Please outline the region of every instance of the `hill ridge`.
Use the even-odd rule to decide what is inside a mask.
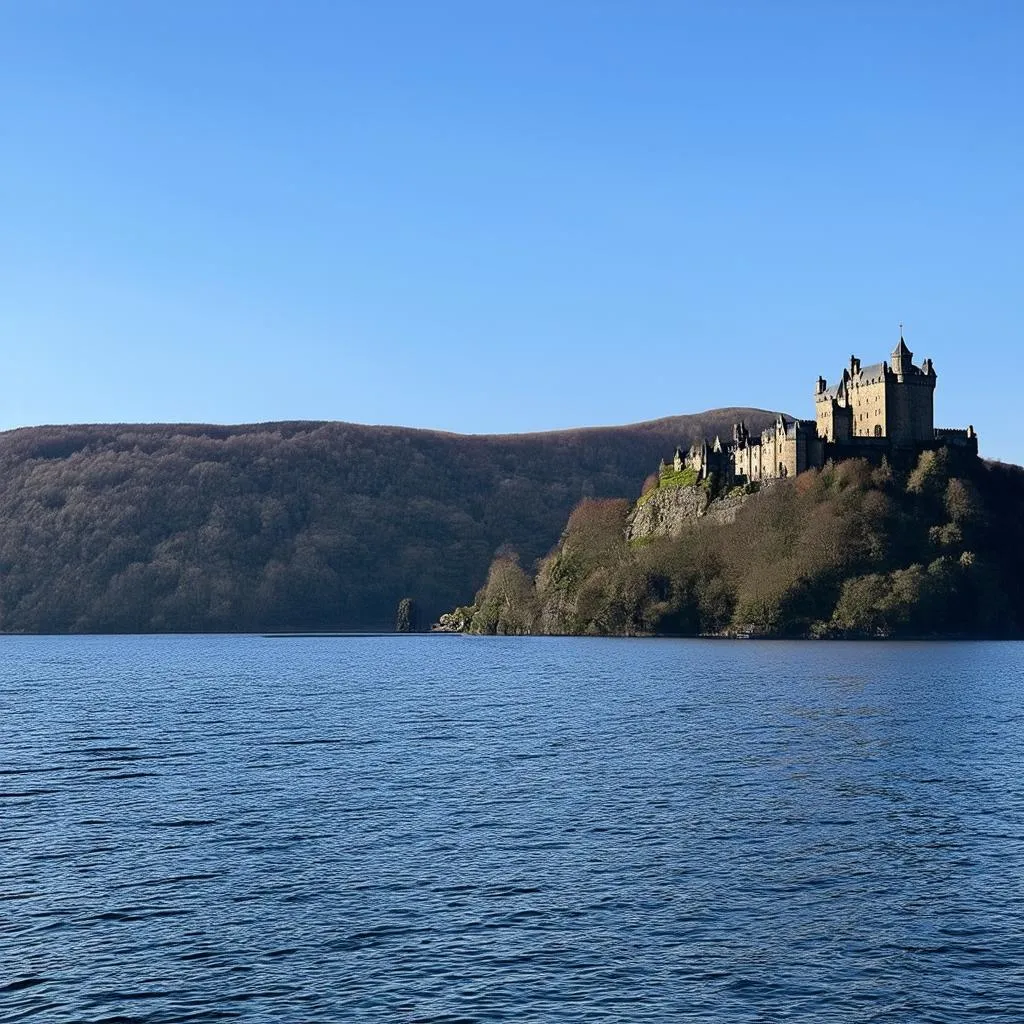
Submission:
[[[602,424],[547,428],[539,430],[503,432],[469,432],[448,430],[441,428],[385,423],[368,423],[336,419],[267,420],[232,423],[193,421],[112,421],[28,424],[0,430],[0,440],[9,435],[32,431],[128,429],[133,430],[179,430],[206,432],[268,430],[279,427],[316,429],[327,426],[339,426],[365,429],[397,430],[440,435],[457,438],[528,438],[584,432],[631,430],[661,430],[676,424],[684,424],[690,421],[727,416],[774,418],[780,411],[751,407],[722,407],[691,413],[674,414],[653,419],[620,424]]]
[[[420,428],[313,420],[268,421],[260,424],[85,424],[18,427],[0,434],[0,630],[34,632],[264,630],[292,628],[389,627],[399,598],[412,597],[425,619],[435,616],[478,587],[496,550],[513,545],[529,561],[552,549],[569,512],[584,497],[636,496],[644,478],[674,446],[730,429],[737,412],[758,428],[774,416],[756,409],[728,408],[631,424],[500,435],[467,435]]]

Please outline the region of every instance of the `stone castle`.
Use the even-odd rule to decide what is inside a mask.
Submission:
[[[862,367],[860,359],[852,356],[839,381],[832,388],[819,376],[815,390],[816,415],[814,422],[778,416],[774,425],[752,439],[743,421],[734,426],[732,443],[723,445],[719,438],[693,445],[687,453],[677,448],[672,468],[695,470],[700,481],[712,476],[725,485],[747,484],[796,475],[806,469],[824,466],[826,462],[859,457],[879,461],[883,456],[900,461],[927,449],[950,446],[978,455],[978,439],[972,425],[964,429],[935,429],[933,421],[933,401],[937,377],[931,359],[924,359],[920,366],[913,364],[913,356],[902,336],[889,361]]]

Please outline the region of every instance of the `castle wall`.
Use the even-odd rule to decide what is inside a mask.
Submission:
[[[819,376],[815,394],[815,423],[779,420],[756,440],[750,439],[742,423],[734,430],[734,443],[724,455],[723,473],[752,483],[784,476],[795,476],[809,468],[822,467],[827,461],[863,457],[879,462],[883,456],[900,459],[916,451],[942,445],[977,453],[977,438],[971,427],[966,431],[935,431],[933,420],[933,402],[936,377],[931,360],[925,359],[920,368],[912,364],[912,354],[901,338],[891,360],[862,368],[860,360],[853,356],[838,385],[828,390],[825,379]]]
[[[848,407],[835,406],[832,413],[833,427],[832,434],[827,438],[840,443],[846,443],[852,436],[852,410]]]
[[[940,446],[966,450],[976,455],[978,454],[978,439],[973,427],[964,429],[934,428],[934,435],[935,443]]]
[[[887,421],[887,384],[884,373],[876,377],[865,379],[855,375],[850,384],[848,390],[852,415],[851,422],[851,433],[853,437],[886,437]]]
[[[751,460],[751,448],[747,445],[735,447],[733,454],[733,471],[735,477],[749,480],[753,479],[752,475]]]
[[[890,427],[888,436],[893,444],[898,445],[910,444],[912,437],[911,417],[907,389],[897,385],[892,388],[888,397],[888,419]]]
[[[836,462],[857,458],[867,459],[871,463],[876,465],[891,454],[891,446],[888,438],[865,437],[855,439],[846,443],[830,443],[826,442],[822,444],[822,456],[820,466],[829,461]]]
[[[796,434],[793,440],[793,446],[794,450],[792,471],[790,475],[796,475],[801,472],[805,471],[808,467],[807,454],[807,434],[806,430],[797,430]]]
[[[747,442],[738,444],[730,450],[731,461],[730,466],[735,477],[750,482],[756,482],[783,477],[796,476],[811,466],[821,464],[821,446],[814,428],[800,421],[779,424],[763,432],[756,443]]]
[[[832,409],[832,401],[819,395],[816,399],[815,409],[816,417],[816,428],[818,436],[822,438],[829,438],[833,437]]]
[[[769,442],[768,450],[762,454],[762,474],[763,478],[772,477],[780,476],[780,466],[783,454],[781,441],[777,436],[773,436]]]
[[[779,469],[782,456],[782,445],[783,439],[779,436],[778,427],[763,432],[761,442],[762,452],[761,463],[762,479],[780,475]]]
[[[934,439],[934,389],[935,377],[925,378],[920,382],[911,386],[910,407],[910,414],[912,434],[915,441],[930,441]]]
[[[887,435],[894,445],[902,446],[930,442],[934,437],[933,405],[934,377],[923,376],[919,378],[911,377],[896,381],[890,386],[887,404],[887,413],[889,428]]]
[[[797,443],[797,438],[794,436],[783,438],[778,447],[776,469],[776,475],[790,477],[796,476],[798,472]]]
[[[820,468],[824,465],[825,459],[824,453],[825,443],[821,437],[809,437],[807,440],[807,457],[806,468]]]

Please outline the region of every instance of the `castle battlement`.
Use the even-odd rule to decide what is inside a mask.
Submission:
[[[677,449],[676,468],[684,464],[696,470],[701,480],[712,473],[721,474],[728,483],[749,483],[794,475],[832,460],[859,457],[879,458],[885,454],[899,456],[941,446],[956,447],[977,455],[979,441],[972,425],[965,429],[934,428],[933,405],[937,376],[931,359],[924,359],[918,367],[902,336],[888,361],[864,366],[855,355],[832,387],[819,375],[814,392],[815,418],[813,422],[778,416],[775,424],[762,432],[759,439],[752,439],[743,421],[735,425],[732,444],[724,448],[716,437],[714,445],[693,445],[686,457]]]
[[[977,437],[972,424],[965,429],[951,428],[935,428],[934,435],[936,440],[945,443],[956,446],[968,446],[973,445],[977,449]]]

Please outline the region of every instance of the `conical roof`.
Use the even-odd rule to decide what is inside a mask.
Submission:
[[[892,363],[901,364],[908,366],[912,363],[912,358],[913,354],[906,345],[901,334],[899,343],[892,353]]]

